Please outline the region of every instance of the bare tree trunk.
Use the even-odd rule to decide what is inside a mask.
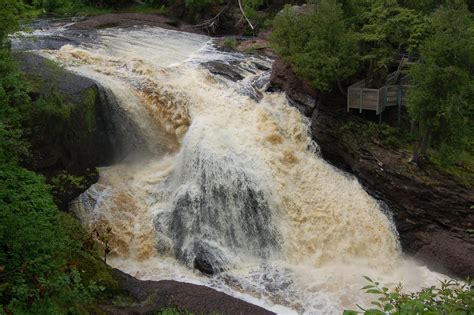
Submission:
[[[373,78],[373,73],[374,63],[372,59],[371,61],[370,59],[369,66],[367,73],[367,77],[366,81],[368,86],[370,86],[372,84]]]
[[[242,5],[241,0],[238,0],[239,7],[243,17],[244,17],[247,22],[252,30],[254,30],[254,27],[250,20],[248,19],[246,15]]]
[[[337,80],[337,84],[338,88],[342,95],[347,96],[347,92],[346,91],[343,87],[340,81],[341,80]]]
[[[412,157],[411,162],[416,163],[420,163],[418,162],[422,159],[420,158],[426,157],[428,149],[430,144],[431,136],[432,131],[430,127],[424,127],[420,126],[420,136],[418,140],[415,145]]]

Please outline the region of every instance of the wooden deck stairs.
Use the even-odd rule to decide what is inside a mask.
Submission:
[[[368,87],[366,79],[357,82],[348,88],[347,103],[347,109],[348,113],[352,109],[358,109],[361,114],[363,110],[367,110],[376,111],[376,115],[381,115],[384,110],[388,107],[397,106],[400,114],[401,106],[406,106],[406,92],[408,88],[407,78],[402,76],[404,68],[413,63],[409,59],[408,55],[404,54],[401,58],[397,70],[387,76],[386,85],[385,85],[378,89]]]

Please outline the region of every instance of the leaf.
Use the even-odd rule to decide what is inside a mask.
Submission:
[[[355,315],[360,314],[356,311],[350,310],[344,310],[343,315]]]
[[[383,315],[385,314],[381,311],[376,309],[370,309],[365,311],[365,315]]]
[[[367,293],[376,294],[382,294],[384,293],[377,289],[370,289],[366,291]]]
[[[373,286],[375,285],[367,285],[363,287],[362,286],[361,290],[365,290],[371,288],[375,287]]]
[[[373,301],[372,300],[371,304],[377,306],[381,308],[382,306],[379,302]]]
[[[394,310],[394,306],[390,304],[389,305],[388,303],[384,305],[384,311],[387,312],[392,310],[393,308]]]
[[[367,276],[363,276],[366,280],[372,283],[373,283],[372,279]]]
[[[358,304],[356,304],[357,307],[363,311],[367,311],[365,309]]]

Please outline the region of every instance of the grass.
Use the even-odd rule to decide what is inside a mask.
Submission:
[[[447,164],[440,159],[435,151],[430,154],[430,159],[437,168],[442,171],[452,176],[469,188],[474,188],[474,157],[470,152],[463,151],[457,156],[457,160],[455,163],[451,163]]]
[[[89,6],[81,5],[69,7],[60,8],[49,14],[65,17],[72,16],[94,16],[113,13],[137,13],[160,14],[166,14],[168,9],[164,6],[158,7],[152,6],[145,4],[133,4],[123,8],[101,8],[93,6]],[[35,10],[37,16],[46,13],[40,10]]]
[[[225,46],[231,49],[235,50],[238,44],[238,41],[234,38],[226,38],[224,41],[224,46]]]
[[[371,122],[363,122],[351,121],[339,127],[340,133],[347,143],[354,144],[358,146],[363,147],[367,145],[370,138],[370,143],[375,143],[379,145],[397,150],[412,152],[415,141],[415,137],[405,130],[392,127],[386,124],[379,124]],[[454,161],[449,163],[443,160],[438,152],[431,150],[428,153],[431,166],[440,172],[451,177],[456,181],[468,188],[474,187],[474,158],[473,154],[466,151],[462,152],[456,156]]]

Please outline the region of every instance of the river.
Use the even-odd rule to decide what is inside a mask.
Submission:
[[[403,256],[388,208],[369,195],[355,178],[339,170],[320,157],[317,144],[308,135],[309,122],[294,108],[290,107],[284,93],[266,93],[272,61],[265,57],[223,52],[214,47],[212,37],[143,26],[139,27],[103,29],[86,38],[75,37],[71,43],[52,48],[39,45],[29,49],[60,64],[70,71],[92,79],[102,86],[104,92],[138,127],[123,134],[134,150],[108,168],[100,168],[100,179],[73,203],[72,209],[86,228],[110,239],[111,252],[107,258],[107,263],[140,279],[170,279],[207,285],[282,314],[339,314],[346,308],[356,309],[356,304],[367,305],[372,298],[359,289],[366,284],[364,274],[390,287],[401,281],[408,290],[436,283],[441,276]],[[56,25],[27,35],[39,38],[66,36],[67,25]],[[239,80],[210,73],[209,66],[218,64],[227,66]],[[215,275],[206,277],[197,268]]]

